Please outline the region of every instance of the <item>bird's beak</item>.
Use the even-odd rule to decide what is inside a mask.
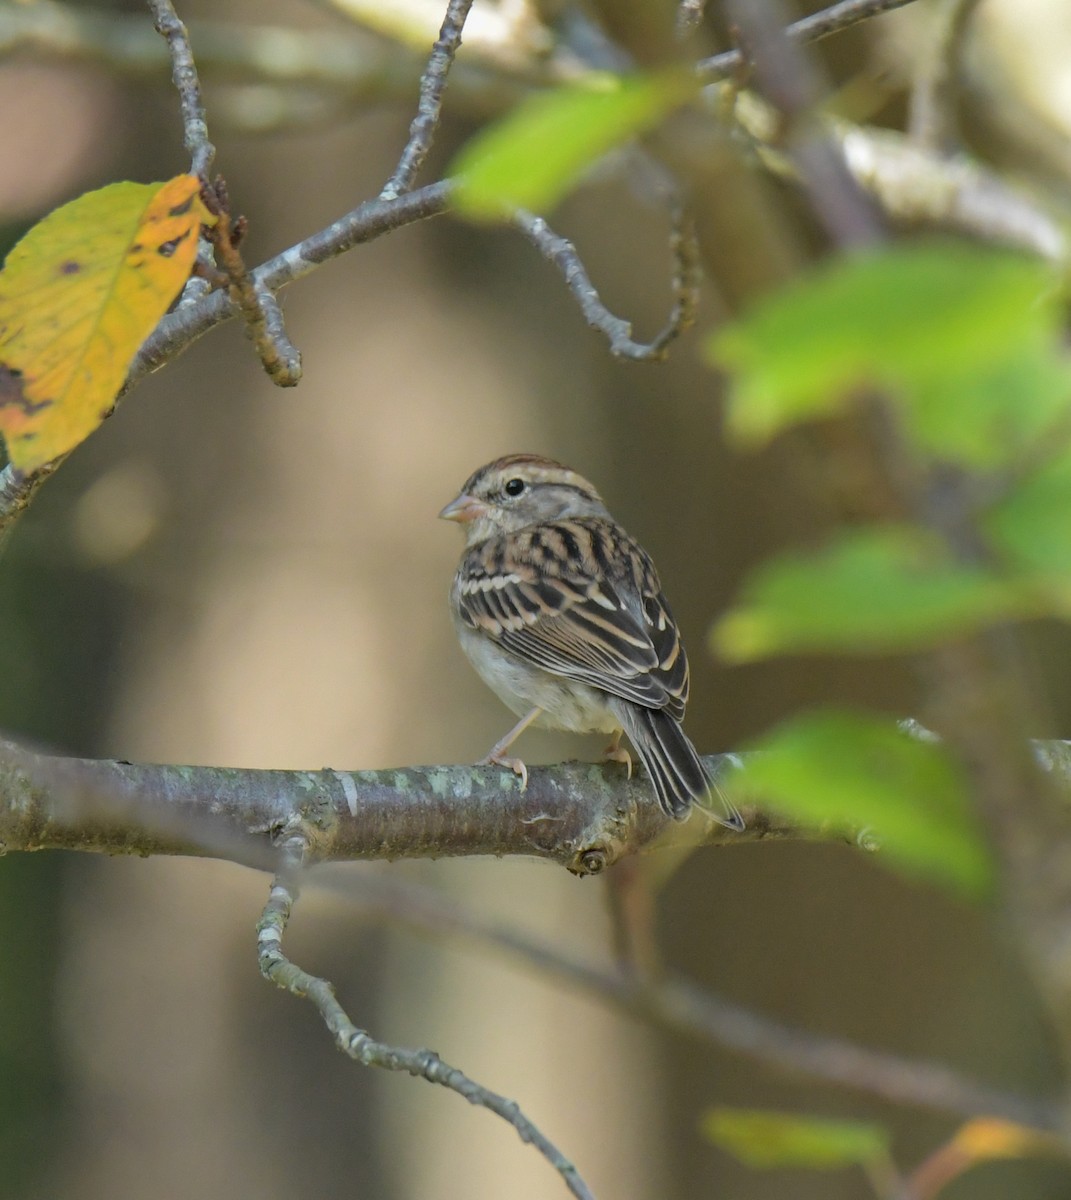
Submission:
[[[487,505],[483,502],[468,494],[463,492],[441,510],[438,515],[442,519],[464,524],[486,515],[488,511]]]

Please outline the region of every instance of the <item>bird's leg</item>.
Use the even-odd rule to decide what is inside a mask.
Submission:
[[[521,759],[507,756],[505,753],[516,739],[542,712],[541,708],[535,707],[520,720],[489,752],[480,762],[483,765],[500,765],[513,771],[521,780],[521,791],[526,790],[528,779],[527,767]]]
[[[631,779],[633,764],[632,757],[628,749],[620,746],[620,740],[624,731],[620,729],[615,732],[610,743],[603,752],[604,761],[612,761],[625,764],[627,772],[627,778]]]

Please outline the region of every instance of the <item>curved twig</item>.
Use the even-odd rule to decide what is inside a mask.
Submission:
[[[297,967],[283,952],[282,941],[298,893],[293,871],[276,877],[257,928],[258,960],[263,977],[294,996],[308,998],[317,1008],[338,1048],[360,1064],[405,1073],[451,1090],[475,1106],[485,1108],[510,1124],[524,1142],[533,1146],[559,1174],[571,1194],[581,1200],[594,1200],[593,1195],[575,1166],[522,1111],[517,1102],[491,1091],[442,1059],[430,1049],[407,1049],[378,1042],[366,1031],[357,1027],[337,1000],[332,984]],[[300,859],[300,840],[288,848],[293,859]]]

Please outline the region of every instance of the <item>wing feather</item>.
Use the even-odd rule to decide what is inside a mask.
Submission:
[[[463,620],[498,641],[507,651],[552,673],[578,681],[649,708],[663,710],[680,721],[689,692],[687,660],[654,567],[646,553],[621,528],[602,518],[580,518],[548,523],[493,538],[469,550],[458,573],[457,603]]]

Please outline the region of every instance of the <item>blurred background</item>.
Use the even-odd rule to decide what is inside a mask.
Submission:
[[[661,366],[619,364],[585,324],[557,274],[516,234],[440,218],[357,249],[283,293],[290,335],[305,357],[298,390],[272,388],[235,324],[216,330],[134,393],[46,486],[11,540],[0,570],[0,727],[75,755],[265,767],[367,767],[476,760],[513,720],[463,661],[445,603],[460,546],[456,530],[434,519],[474,467],[501,453],[526,449],[561,458],[595,481],[617,517],[652,551],[686,637],[694,670],[688,730],[704,752],[732,749],[805,702],[857,700],[905,715],[913,709],[910,677],[900,662],[807,659],[729,670],[705,650],[705,634],[752,565],[818,527],[788,444],[742,458],[721,442],[718,381],[701,362],[701,339],[727,311],[711,288],[698,326]],[[360,1197],[388,1200],[533,1200],[565,1194],[551,1170],[502,1123],[421,1082],[362,1070],[337,1054],[312,1008],[267,987],[257,973],[252,934],[268,877],[227,863],[8,855],[0,871],[0,1197]],[[879,1119],[894,1129],[897,1160],[909,1168],[955,1128],[953,1121],[780,1075],[707,1046],[663,1036],[497,957],[370,922],[347,896],[348,880],[375,870],[415,879],[599,961],[610,953],[604,880],[579,881],[541,862],[466,862],[333,867],[298,905],[289,950],[305,968],[333,979],[353,1019],[387,1041],[431,1047],[491,1088],[511,1096],[576,1162],[600,1198],[854,1200],[871,1194],[861,1174],[753,1174],[702,1140],[698,1120],[716,1102]],[[799,1026],[950,1064],[992,1084],[1032,1093],[1057,1085],[1037,1002],[988,915],[886,874],[845,847],[783,844],[699,851],[668,879],[659,897],[659,932],[667,966],[725,996]],[[4,251],[44,211],[111,179],[161,180],[186,168],[176,97],[159,62],[113,63],[4,42],[5,21],[54,6],[0,3],[1,233]],[[395,165],[415,106],[416,75],[389,83],[387,96],[252,82],[203,65],[210,128],[236,209],[250,217],[246,261],[261,262],[376,193]],[[971,29],[962,112],[976,153],[1039,180],[1066,181],[1071,114],[1071,10],[1060,0],[983,0]],[[650,337],[669,309],[668,215],[613,175],[581,189],[553,219],[577,245],[607,304]],[[857,118],[902,125],[911,70],[932,29],[926,1],[822,44],[840,103]],[[356,29],[327,2],[188,0],[180,16],[297,30],[276,44],[274,65],[298,62],[303,36],[336,40],[340,60]],[[948,1190],[949,1198],[1067,1198],[1071,1174],[1057,1163],[988,1166]],[[487,114],[460,88],[423,179],[427,182]],[[1042,629],[1037,644],[1061,729],[1071,727],[1063,635]],[[530,733],[523,746],[529,762],[598,755],[599,743]],[[76,13],[151,20],[132,3],[66,7]]]

